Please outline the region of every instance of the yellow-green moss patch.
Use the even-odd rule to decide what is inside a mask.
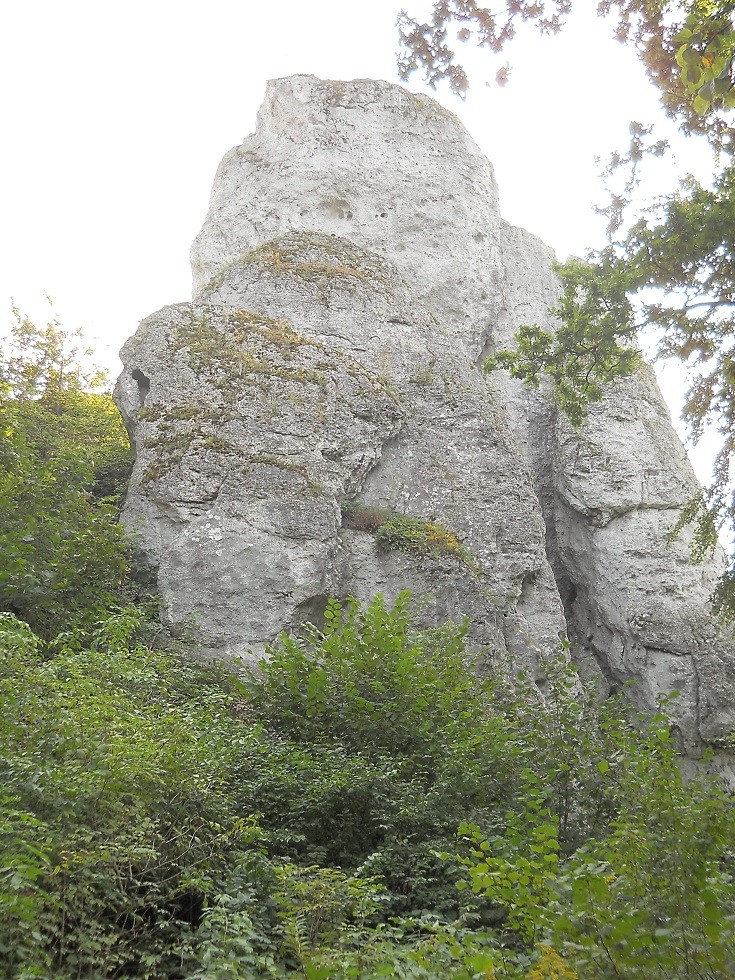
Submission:
[[[436,522],[424,520],[384,508],[363,505],[354,501],[344,502],[342,509],[343,526],[372,533],[382,551],[401,551],[436,558],[446,556],[456,558],[473,571],[479,571],[478,564],[454,533]]]

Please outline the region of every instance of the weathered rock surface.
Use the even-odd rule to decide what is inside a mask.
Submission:
[[[457,118],[434,101],[385,82],[365,80],[350,82],[321,81],[311,76],[298,76],[269,83],[254,135],[225,155],[215,178],[208,216],[191,250],[195,298],[220,269],[247,249],[292,231],[318,231],[343,237],[393,260],[427,306],[450,330],[455,342],[463,341],[471,357],[480,353],[488,329],[487,314],[497,307],[502,272],[501,227],[497,188],[492,167]]]
[[[527,471],[509,435],[505,418],[472,361],[386,260],[341,238],[301,232],[275,239],[229,263],[192,304],[169,308],[147,319],[123,355],[130,367],[118,386],[122,405],[136,423],[137,463],[125,516],[160,565],[159,582],[172,622],[195,616],[209,645],[231,656],[260,650],[280,632],[315,617],[329,595],[395,594],[408,586],[418,595],[434,594],[423,614],[429,622],[468,615],[473,643],[492,651],[509,651],[543,681],[540,651],[554,651],[566,625],[545,554],[543,524]],[[414,550],[381,551],[370,529],[384,509],[430,522],[438,536],[435,555]]]
[[[650,711],[660,695],[682,691],[672,708],[682,744],[693,757],[707,744],[721,745],[735,727],[735,654],[712,620],[707,603],[721,565],[690,563],[686,535],[669,544],[666,536],[697,485],[650,371],[615,386],[576,433],[542,393],[528,391],[501,372],[486,381],[476,366],[488,351],[508,345],[521,322],[547,322],[558,288],[549,248],[501,219],[492,168],[456,118],[432,101],[381,81],[330,82],[299,76],[270,83],[255,134],[225,156],[216,177],[208,216],[193,248],[194,300],[153,314],[124,349],[118,400],[133,435],[137,459],[123,518],[157,564],[167,620],[194,620],[210,652],[228,656],[256,656],[277,633],[318,617],[328,595],[393,595],[403,587],[430,597],[423,612],[426,623],[468,615],[473,645],[526,668],[543,688],[545,659],[568,631],[574,658],[609,691],[631,680],[631,698]],[[394,514],[393,551],[384,548],[386,515]]]

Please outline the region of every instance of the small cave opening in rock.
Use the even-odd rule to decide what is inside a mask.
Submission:
[[[142,408],[145,404],[146,399],[150,391],[151,384],[150,380],[143,372],[138,369],[134,369],[131,373],[132,379],[136,382],[138,390],[138,405]]]

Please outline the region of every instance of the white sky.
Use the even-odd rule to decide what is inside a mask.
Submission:
[[[117,372],[115,352],[149,312],[190,296],[189,247],[203,220],[215,169],[224,153],[253,130],[266,79],[300,72],[331,78],[375,77],[395,81],[396,16],[402,0],[283,0],[127,0],[115,4],[101,0],[0,0],[0,125],[4,146],[0,159],[0,301],[4,322],[12,298],[33,316],[43,316],[42,295],[49,293],[64,324],[84,329],[102,364]],[[602,224],[591,208],[603,198],[594,158],[626,146],[629,120],[660,120],[656,98],[633,53],[611,40],[611,25],[594,16],[595,0],[580,0],[565,32],[552,39],[529,33],[507,49],[513,71],[506,89],[484,86],[499,64],[467,48],[475,88],[464,105],[445,91],[434,95],[458,114],[496,167],[504,216],[538,234],[564,258],[601,242]],[[688,170],[704,166],[695,149],[682,143],[668,158],[656,189],[664,190]],[[411,12],[425,9],[427,0],[403,0]],[[710,450],[704,449],[697,468],[706,477]],[[660,136],[671,131],[660,121]],[[682,388],[675,377],[669,391]],[[409,87],[423,88],[418,76]]]

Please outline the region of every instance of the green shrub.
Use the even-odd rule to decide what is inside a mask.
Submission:
[[[707,779],[684,781],[666,716],[651,718],[641,731],[618,721],[612,725],[615,769],[597,762],[616,807],[610,821],[565,857],[560,855],[559,819],[548,804],[555,799],[542,772],[525,771],[526,789],[506,818],[503,832],[488,837],[477,828],[466,824],[460,830],[467,849],[458,860],[468,869],[465,885],[507,911],[504,941],[539,949],[543,945],[555,950],[578,976],[591,979],[612,977],[727,978],[735,975],[735,884],[733,880],[731,850],[735,834],[735,818],[731,801],[717,784]]]
[[[227,792],[228,695],[205,670],[163,653],[126,645],[140,618],[131,613],[108,620],[91,648],[80,649],[75,637],[51,659],[44,659],[29,628],[8,614],[0,615],[0,694],[5,708],[0,722],[0,774],[6,798],[0,829],[3,858],[0,874],[0,946],[5,976],[177,976],[177,965],[211,896],[218,894],[239,857],[262,848],[259,828],[233,810]]]
[[[664,715],[640,730],[611,705],[583,695],[564,663],[550,664],[551,696],[542,700],[532,684],[478,674],[466,662],[463,625],[421,632],[412,629],[410,597],[403,593],[391,609],[378,597],[368,606],[328,604],[325,629],[279,639],[257,675],[243,679],[137,643],[143,613],[132,608],[104,618],[97,627],[57,634],[52,651],[16,617],[0,614],[0,780],[0,976],[8,978],[136,977],[199,978],[369,978],[387,976],[463,980],[576,980],[614,977],[727,978],[734,974],[732,844],[735,828],[731,800],[711,782],[684,782]]]
[[[452,840],[459,822],[468,816],[485,825],[500,803],[512,793],[514,754],[504,720],[488,710],[492,683],[475,675],[465,662],[465,627],[453,624],[420,634],[411,628],[410,596],[403,592],[389,610],[380,596],[364,609],[351,599],[344,607],[332,600],[326,608],[324,632],[313,629],[304,640],[283,635],[247,685],[250,705],[277,741],[283,740],[288,761],[266,775],[272,784],[287,778],[300,797],[289,817],[292,829],[303,836],[303,853],[310,858],[383,875],[391,895],[391,910],[403,913],[427,908],[453,915],[459,905],[451,871],[435,855]],[[251,797],[265,828],[278,818],[280,787],[275,794],[275,811],[268,815],[262,803],[273,795],[260,784]],[[291,777],[291,768],[300,756],[303,760],[298,779]]]

